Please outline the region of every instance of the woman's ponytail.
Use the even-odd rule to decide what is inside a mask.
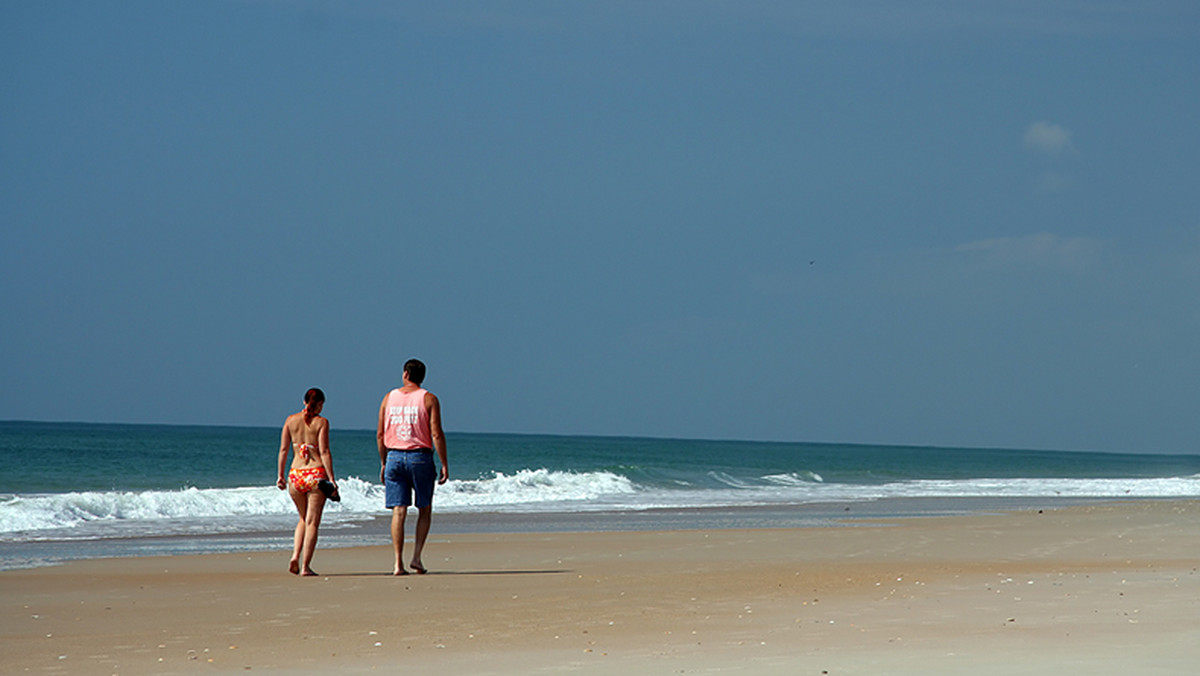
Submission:
[[[317,414],[316,410],[319,404],[325,402],[325,394],[318,388],[311,388],[306,393],[304,397],[305,408],[304,415],[306,424],[310,423]]]

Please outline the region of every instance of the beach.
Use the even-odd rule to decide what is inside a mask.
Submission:
[[[840,527],[598,532],[439,534],[435,528],[424,559],[429,575],[392,578],[387,546],[318,550],[313,566],[322,576],[306,580],[286,574],[287,551],[85,560],[48,567],[0,572],[0,633],[6,673],[182,674],[217,671],[370,673],[404,668],[447,674],[584,673],[909,674],[1192,673],[1200,652],[1200,501],[1139,500],[960,516],[862,520]]]

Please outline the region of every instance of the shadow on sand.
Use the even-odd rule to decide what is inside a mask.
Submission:
[[[548,569],[546,570],[495,570],[473,571],[437,571],[431,570],[424,574],[411,573],[407,575],[395,576],[388,572],[361,572],[339,573],[318,573],[317,577],[406,577],[449,576],[509,575],[543,575],[564,574],[574,572],[568,569]]]

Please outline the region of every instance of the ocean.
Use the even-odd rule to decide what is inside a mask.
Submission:
[[[783,443],[608,437],[453,433],[448,434],[451,481],[436,490],[433,540],[439,533],[681,528],[831,526],[872,518],[1050,507],[1076,501],[1200,498],[1200,456],[809,443]],[[278,428],[0,422],[0,448],[11,469],[0,477],[0,569],[42,566],[82,558],[279,549],[287,555],[296,515],[288,494],[275,488]],[[388,535],[374,431],[333,429],[331,445],[343,500],[326,506],[320,547],[387,544]]]

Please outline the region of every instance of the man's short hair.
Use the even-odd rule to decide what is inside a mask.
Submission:
[[[426,371],[426,367],[424,363],[417,359],[409,359],[404,366],[404,373],[409,381],[417,385],[421,385],[424,379]]]

